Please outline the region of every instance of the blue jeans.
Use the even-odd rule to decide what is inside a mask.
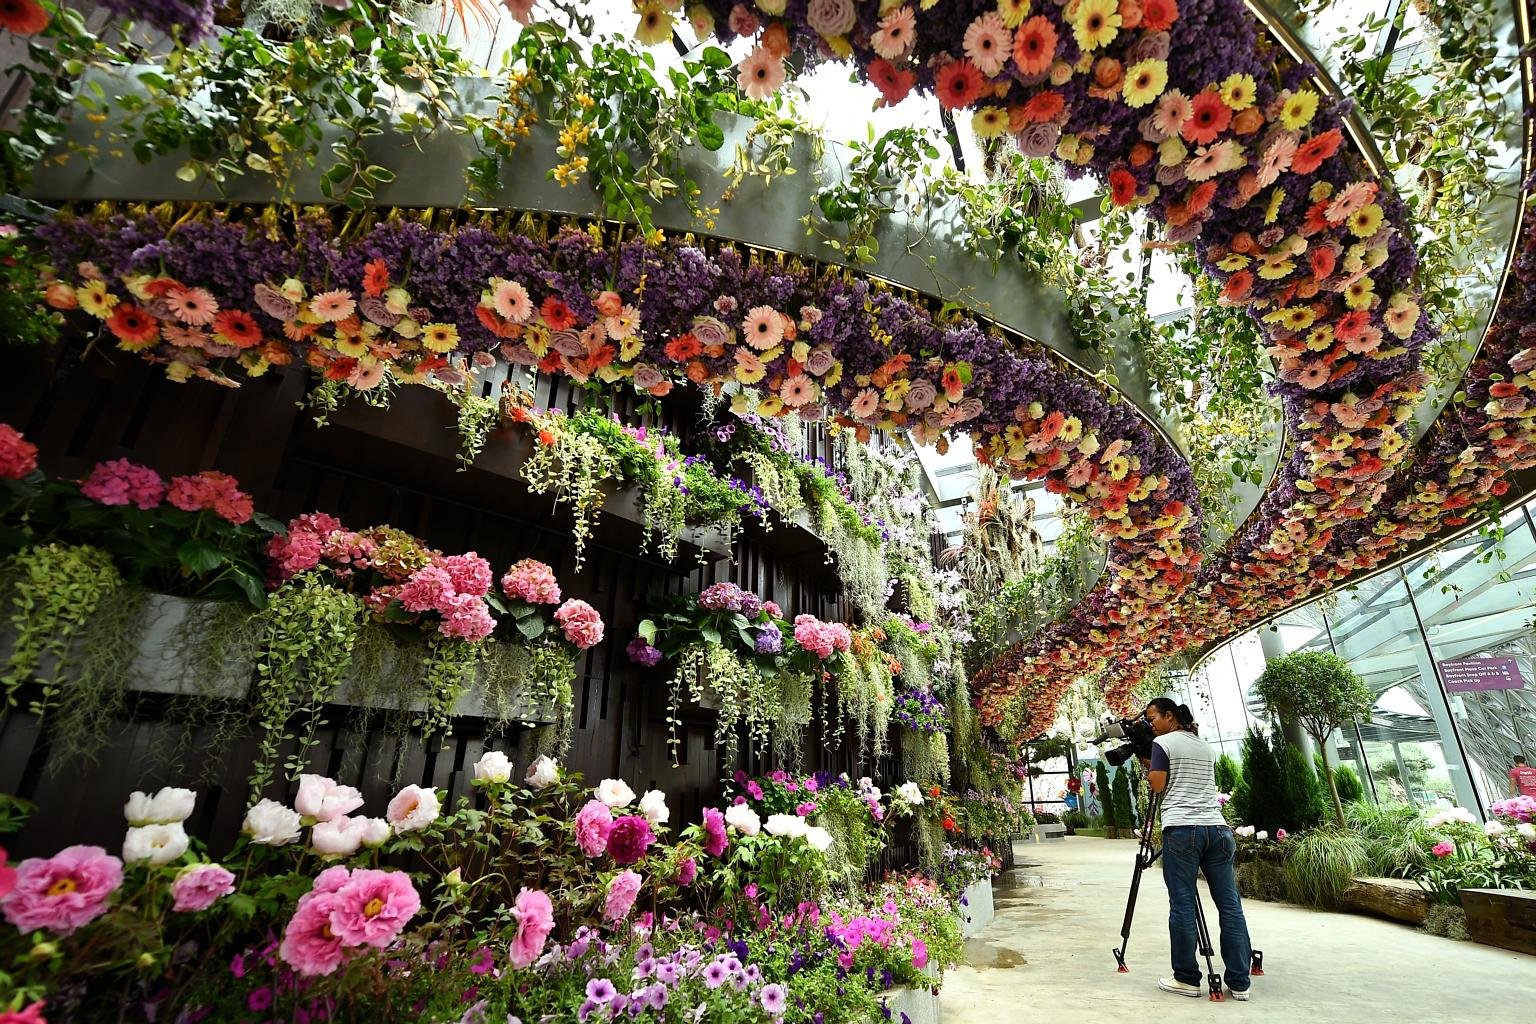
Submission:
[[[1161,860],[1170,902],[1169,924],[1172,966],[1175,979],[1190,984],[1199,984],[1203,977],[1196,958],[1198,941],[1195,914],[1198,872],[1203,871],[1219,916],[1221,954],[1225,967],[1225,980],[1228,990],[1243,991],[1249,988],[1252,950],[1235,878],[1235,839],[1229,826],[1172,826],[1163,830]]]

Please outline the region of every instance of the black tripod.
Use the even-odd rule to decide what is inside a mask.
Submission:
[[[1152,796],[1144,822],[1121,932],[1122,944],[1113,951],[1119,973],[1129,973],[1125,958],[1138,893],[1143,872],[1155,862],[1162,853],[1153,844],[1153,824],[1156,820],[1162,797],[1160,793]],[[1206,961],[1209,996],[1210,1001],[1224,1001],[1222,975],[1215,970],[1212,958],[1214,953],[1200,897],[1196,889],[1194,903],[1199,951]],[[1259,976],[1264,975],[1262,951],[1253,950],[1250,975]]]

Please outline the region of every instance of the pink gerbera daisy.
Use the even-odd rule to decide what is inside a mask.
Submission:
[[[492,297],[495,310],[500,316],[513,323],[523,324],[532,314],[533,308],[527,289],[520,282],[503,280],[496,284]]]
[[[1192,103],[1180,90],[1172,89],[1163,94],[1153,115],[1152,126],[1154,130],[1160,137],[1157,141],[1170,137],[1178,133],[1184,123],[1192,116]]]
[[[1331,224],[1337,224],[1346,220],[1353,214],[1367,206],[1374,200],[1379,187],[1374,183],[1361,181],[1357,181],[1343,188],[1328,206],[1325,215],[1327,221]]]
[[[738,85],[750,99],[765,100],[777,92],[786,79],[783,61],[759,45],[739,66]]]
[[[165,296],[165,301],[173,316],[183,324],[200,327],[210,325],[219,311],[219,306],[215,298],[205,289],[195,288],[172,288]]]
[[[779,344],[783,338],[783,323],[777,311],[772,306],[764,305],[751,308],[742,322],[743,336],[747,344],[760,351],[765,351]]]
[[[849,409],[855,417],[861,420],[866,420],[872,417],[879,408],[880,393],[872,388],[864,388],[855,398]]]
[[[806,374],[796,374],[786,379],[780,390],[780,397],[786,405],[792,408],[798,408],[814,402],[817,396],[817,386]]]
[[[322,322],[337,322],[352,316],[356,310],[356,302],[349,292],[342,290],[333,290],[318,294],[311,301],[311,313]]]
[[[1280,174],[1289,169],[1298,147],[1298,135],[1293,132],[1285,132],[1276,136],[1265,149],[1262,155],[1257,172],[1257,185],[1261,188],[1265,188],[1273,184]]]
[[[1013,49],[1013,35],[997,12],[989,11],[976,19],[967,27],[963,39],[964,53],[986,77],[994,77],[1000,74]]]
[[[915,36],[915,10],[904,5],[882,18],[870,39],[871,46],[879,56],[888,59],[894,59],[902,55],[912,46]]]

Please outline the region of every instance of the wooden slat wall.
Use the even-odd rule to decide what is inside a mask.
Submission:
[[[736,537],[734,559],[706,565],[684,558],[675,566],[594,542],[582,572],[575,572],[568,530],[545,516],[516,515],[459,491],[447,498],[424,483],[446,471],[421,452],[402,460],[387,480],[360,470],[309,425],[299,375],[262,377],[235,391],[199,381],[177,385],[136,358],[106,351],[76,359],[66,351],[12,349],[0,386],[0,417],[39,443],[45,471],[80,478],[99,460],[126,457],[169,475],[214,468],[236,474],[261,510],[283,519],[318,508],[356,527],[386,522],[410,531],[446,552],[476,550],[500,569],[521,557],[539,557],[554,566],[566,594],[588,600],[605,616],[607,640],[583,657],[575,689],[575,728],[568,763],[593,780],[622,776],[638,791],[657,787],[669,793],[676,828],[696,819],[702,805],[717,798],[729,766],[720,764],[709,712],[686,714],[680,767],[673,768],[667,747],[666,688],[660,674],[632,666],[622,652],[648,595],[696,591],[727,578],[779,602],[790,616],[805,611],[826,618],[849,616],[824,565],[788,563],[749,536]],[[17,856],[83,841],[114,847],[121,843],[121,808],[128,792],[183,780],[150,755],[179,736],[183,725],[168,718],[164,699],[136,698],[96,763],[47,771],[48,735],[26,713],[12,713],[0,726],[0,789],[38,802],[46,811],[8,846]],[[407,740],[404,751],[379,723],[364,733],[346,729],[350,712],[332,708],[311,758],[314,767],[364,789],[372,813],[382,813],[397,752],[405,768],[401,780],[468,792],[466,772],[487,746],[517,751],[520,732],[488,738],[480,721],[460,721],[448,742]],[[214,754],[213,780],[201,790],[199,833],[226,844],[235,834],[246,804],[245,781],[256,743],[248,738]],[[802,769],[882,775],[858,764],[856,736],[830,751],[814,721],[805,737]],[[564,384],[544,378],[537,383],[537,405],[575,408],[577,399]],[[662,426],[685,436],[691,427],[689,409],[681,402],[660,417]],[[826,459],[834,450],[824,432],[811,431],[807,443]],[[776,767],[761,758],[742,766],[757,772]],[[422,422],[422,431],[446,430],[451,424]]]

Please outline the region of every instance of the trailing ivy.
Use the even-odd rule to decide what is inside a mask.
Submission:
[[[452,732],[452,720],[456,704],[475,682],[476,671],[485,652],[485,643],[473,643],[454,638],[446,638],[433,634],[428,639],[429,653],[424,663],[425,709],[420,720],[424,740],[440,734],[446,738]]]
[[[95,547],[48,544],[27,549],[9,559],[2,572],[10,598],[12,646],[0,677],[7,711],[17,704],[19,687],[30,679],[41,685],[41,691],[28,710],[41,718],[51,708],[75,656],[75,641],[104,598],[122,586],[122,579],[107,552]]]

